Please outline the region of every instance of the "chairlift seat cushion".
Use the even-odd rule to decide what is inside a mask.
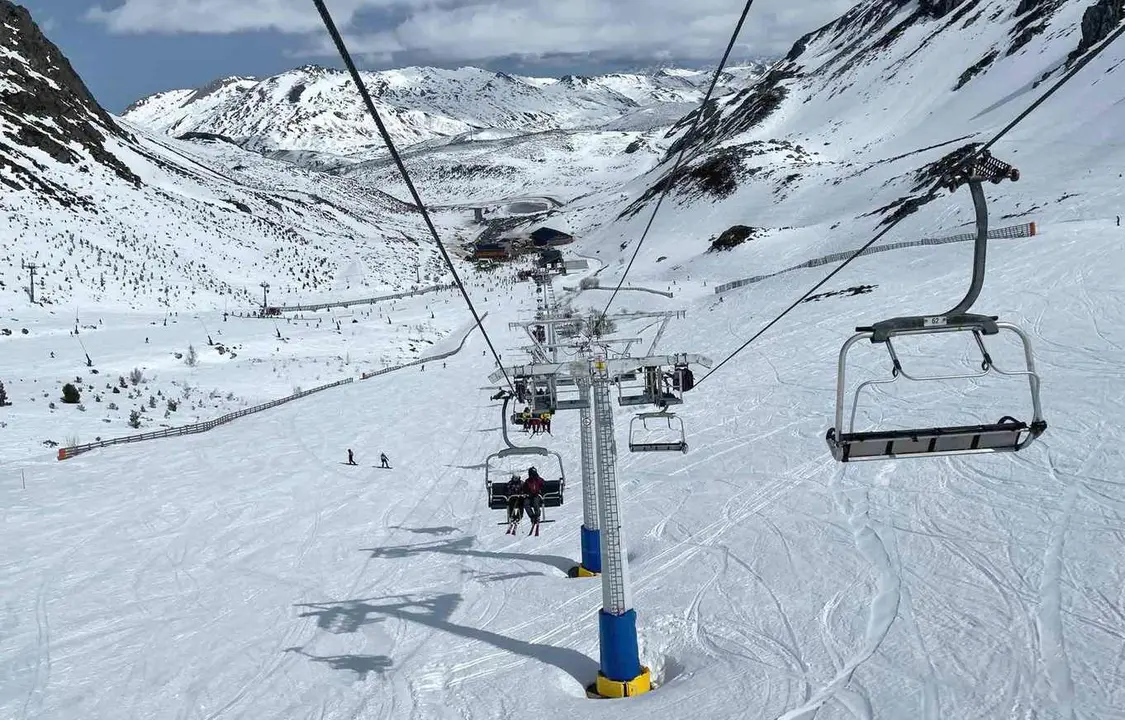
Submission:
[[[542,506],[549,508],[558,507],[563,504],[563,483],[559,480],[545,480],[542,498]],[[493,510],[507,510],[509,496],[506,483],[494,483],[489,486],[489,508]]]
[[[840,434],[838,441],[833,438],[834,431],[829,431],[828,441],[836,458],[843,462],[895,457],[965,454],[1010,451],[1018,450],[1024,435],[1032,430],[1022,421],[1008,421],[995,424],[941,427],[918,430],[884,431]]]

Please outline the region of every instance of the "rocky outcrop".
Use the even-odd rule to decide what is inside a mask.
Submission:
[[[961,5],[964,0],[920,0],[920,7],[922,11],[931,17],[936,18],[941,18],[948,14]]]
[[[79,165],[89,159],[108,168],[127,181],[139,186],[141,180],[105,147],[106,136],[112,134],[125,139],[129,137],[98,104],[61,51],[44,36],[26,9],[7,0],[0,0],[0,92],[0,119],[4,120],[6,139],[18,148],[33,148],[64,164]],[[9,169],[16,179],[5,184],[19,190],[22,182],[45,189],[33,161],[18,162],[17,155],[0,154],[0,166]]]
[[[1072,62],[1110,35],[1121,23],[1125,13],[1125,0],[1098,0],[1095,4],[1087,8],[1083,15],[1081,25],[1082,35],[1078,48],[1068,57],[1068,63]]]

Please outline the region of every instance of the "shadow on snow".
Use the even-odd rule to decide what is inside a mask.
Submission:
[[[455,539],[441,540],[409,545],[389,546],[378,548],[364,548],[363,551],[371,553],[371,558],[401,559],[428,553],[434,553],[511,561],[513,560],[545,564],[558,569],[565,573],[577,564],[573,559],[561,556],[520,553],[497,552],[473,549],[476,539],[470,535]]]
[[[520,640],[489,631],[457,624],[450,619],[463,598],[460,594],[446,593],[434,595],[400,595],[378,598],[298,604],[297,607],[309,609],[300,617],[317,617],[318,626],[334,633],[353,632],[361,626],[393,618],[422,625],[460,637],[479,641],[508,652],[555,666],[569,675],[584,687],[596,677],[599,665],[596,661],[573,649],[554,647]],[[308,655],[314,660],[328,663],[331,667],[359,672],[381,672],[390,666],[390,659],[378,656],[332,656],[324,658]],[[289,649],[304,654],[301,649]]]

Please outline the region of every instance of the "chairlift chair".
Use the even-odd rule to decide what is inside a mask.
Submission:
[[[541,447],[508,447],[488,456],[485,463],[486,475],[485,484],[489,507],[493,510],[507,510],[509,498],[507,483],[514,474],[524,477],[529,466],[534,465],[537,461],[541,466],[544,460],[548,461],[553,457],[558,469],[558,480],[547,479],[547,473],[539,472],[544,479],[542,499],[542,508],[551,508],[563,506],[565,486],[565,473],[561,457],[558,453]],[[546,522],[545,513],[540,522]]]
[[[546,412],[553,413],[556,409],[557,399],[552,376],[543,376],[529,375],[527,376],[517,376],[514,380],[517,401],[526,404],[531,412],[536,415]]]
[[[620,406],[656,405],[662,407],[670,405],[683,404],[682,391],[674,382],[675,372],[665,372],[658,366],[648,366],[643,368],[639,376],[632,373],[625,373],[617,376]],[[682,387],[682,381],[678,384]]]
[[[676,452],[687,453],[688,447],[683,421],[674,414],[666,411],[642,413],[637,415],[630,421],[629,448],[630,452]],[[650,430],[647,422],[658,419],[665,420],[668,430],[679,433],[679,440],[660,442],[643,442],[638,439],[640,433],[645,433]],[[636,427],[639,420],[642,427]],[[673,425],[674,421],[679,425]]]
[[[1005,179],[1019,180],[1019,171],[984,152],[959,173],[952,183],[953,188],[968,183],[976,211],[976,237],[972,281],[967,294],[957,306],[942,315],[897,317],[857,329],[857,333],[846,341],[839,353],[835,417],[835,426],[827,430],[826,439],[833,457],[842,462],[928,456],[964,455],[991,452],[1018,451],[1026,447],[1045,431],[1047,425],[1042,416],[1040,401],[1040,379],[1035,369],[1030,340],[1026,333],[1011,323],[999,322],[997,317],[967,313],[983,287],[988,230],[987,208],[982,186],[983,179],[998,183]],[[993,371],[1003,376],[1026,376],[1030,387],[1032,412],[1030,421],[1022,421],[1006,415],[995,423],[911,429],[855,432],[854,425],[859,394],[868,386],[894,383],[900,376],[913,381],[934,381],[978,378]],[[912,376],[903,368],[891,339],[903,336],[926,335],[969,331],[982,355],[981,372],[934,376]],[[861,382],[854,392],[848,424],[844,425],[846,379],[845,372],[847,353],[854,344],[863,339],[886,346],[892,363],[891,378]],[[1019,340],[1024,352],[1026,370],[1006,371],[996,366],[984,344],[984,337],[997,335],[1002,331],[1012,332]]]

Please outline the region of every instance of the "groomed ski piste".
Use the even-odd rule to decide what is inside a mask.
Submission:
[[[444,369],[409,370],[323,393],[200,435],[23,464],[28,489],[9,471],[0,487],[5,509],[3,594],[9,621],[0,643],[4,684],[0,715],[18,718],[202,717],[215,718],[475,717],[899,717],[1121,717],[1125,699],[1122,677],[1122,515],[1121,387],[1105,380],[1125,362],[1124,278],[1113,258],[1122,237],[1107,221],[1048,225],[1039,238],[992,246],[989,281],[979,304],[1025,325],[1035,341],[1050,430],[1023,454],[838,467],[823,443],[834,389],[835,344],[808,338],[843,338],[850,319],[886,316],[886,298],[907,297],[926,307],[949,305],[949,289],[964,285],[965,244],[899,254],[894,273],[879,272],[879,291],[805,304],[719,382],[706,381],[677,411],[689,427],[690,454],[659,458],[620,453],[623,515],[643,659],[660,687],[628,701],[592,701],[583,693],[597,669],[600,580],[566,578],[578,554],[577,417],[560,414],[547,444],[562,453],[570,480],[568,500],[539,537],[506,536],[484,504],[482,460],[501,446],[499,410],[483,380],[493,368],[477,333]],[[662,345],[670,348],[731,346],[811,282],[815,272],[801,271],[728,296],[721,305],[702,286],[674,300],[629,297],[651,309],[686,304],[691,322],[672,323]],[[992,422],[999,388],[983,383],[924,395],[950,413]],[[506,323],[527,317],[535,305],[532,285],[520,284],[492,308],[485,328],[505,346],[520,343]],[[889,260],[862,257],[837,278],[842,288],[865,281]],[[905,417],[918,401],[884,396],[868,420]],[[1014,382],[1001,395],[1023,412],[1027,386]],[[360,467],[342,466],[346,447],[356,448]],[[376,469],[378,451],[388,452],[394,469]],[[617,411],[618,446],[630,413]],[[875,369],[886,363],[872,348],[867,359]],[[951,357],[971,363],[968,345]]]
[[[642,660],[654,673],[652,693],[604,701],[585,696],[598,671],[601,579],[565,577],[579,559],[580,494],[577,413],[559,412],[541,443],[562,454],[568,482],[565,502],[535,536],[504,534],[503,513],[486,509],[483,462],[503,446],[491,355],[478,329],[446,363],[409,368],[320,393],[197,435],[101,449],[60,462],[39,439],[126,434],[123,419],[91,402],[49,413],[63,366],[81,373],[68,306],[12,308],[0,364],[10,398],[0,468],[0,718],[59,720],[176,718],[181,720],[399,718],[450,720],[547,717],[805,720],[950,719],[1120,720],[1125,717],[1125,382],[1125,272],[1122,261],[1121,112],[1121,46],[1097,61],[994,150],[1023,171],[1021,182],[986,187],[995,226],[1035,220],[1036,237],[990,242],[984,291],[973,309],[1020,325],[1032,339],[1048,429],[1023,452],[840,465],[829,454],[838,351],[857,326],[899,315],[943,312],[962,296],[969,280],[971,244],[910,248],[860,258],[672,409],[686,424],[690,453],[629,454],[625,434],[632,411],[615,407],[622,520]],[[770,122],[735,141],[790,135],[818,139],[794,165],[804,176],[782,194],[768,177],[743,184],[727,202],[685,192],[670,197],[627,282],[675,294],[621,293],[612,311],[685,310],[664,334],[657,352],[698,352],[720,361],[823,277],[828,268],[799,269],[719,296],[720,283],[858,246],[872,236],[872,212],[908,192],[910,174],[957,145],[891,163],[880,161],[973,132],[982,141],[1032,100],[1035,80],[1074,48],[1074,22],[951,95],[969,46],[1008,42],[1009,16],[910,45],[930,28],[920,23],[874,65],[856,64],[857,89],[823,94],[815,75]],[[454,294],[405,298],[386,324],[379,305],[335,315],[360,320],[334,333],[328,312],[289,322],[221,318],[221,310],[184,309],[166,329],[159,304],[81,309],[82,325],[104,315],[105,327],[80,334],[109,384],[135,364],[146,368],[145,393],[200,388],[166,423],[207,417],[323,382],[455,347],[472,322]],[[1026,380],[989,376],[972,382],[891,385],[862,396],[858,425],[894,428],[989,422],[1030,413]],[[617,281],[648,214],[618,215],[667,171],[666,164],[612,192],[571,201],[562,213],[578,239],[572,253],[595,259],[590,269],[555,281],[556,294],[576,310],[605,307],[607,292],[562,292],[598,269],[603,288]],[[501,283],[515,268],[481,276],[458,265],[505,365],[526,362],[526,337],[508,327],[536,311],[534,285]],[[925,338],[897,344],[905,365],[919,373],[977,369],[978,351],[966,340]],[[970,204],[964,188],[906,219],[886,241],[965,232]],[[763,237],[726,253],[706,253],[706,238],[744,221],[772,229]],[[856,346],[853,383],[891,373],[883,347]],[[530,186],[472,188],[475,197],[575,196],[547,180]],[[866,26],[845,25],[810,44],[810,65]],[[200,340],[216,327],[243,346],[236,361],[219,357]],[[941,77],[912,94],[916,74],[885,70],[922,45],[912,62]],[[1022,360],[1015,344],[989,341],[997,366],[1016,369]],[[622,322],[617,334],[651,340],[655,328]],[[173,357],[190,341],[202,355],[198,368]],[[776,151],[765,174],[789,172],[787,152]],[[71,355],[56,366],[48,354],[61,348]],[[344,465],[350,447],[360,465]]]

